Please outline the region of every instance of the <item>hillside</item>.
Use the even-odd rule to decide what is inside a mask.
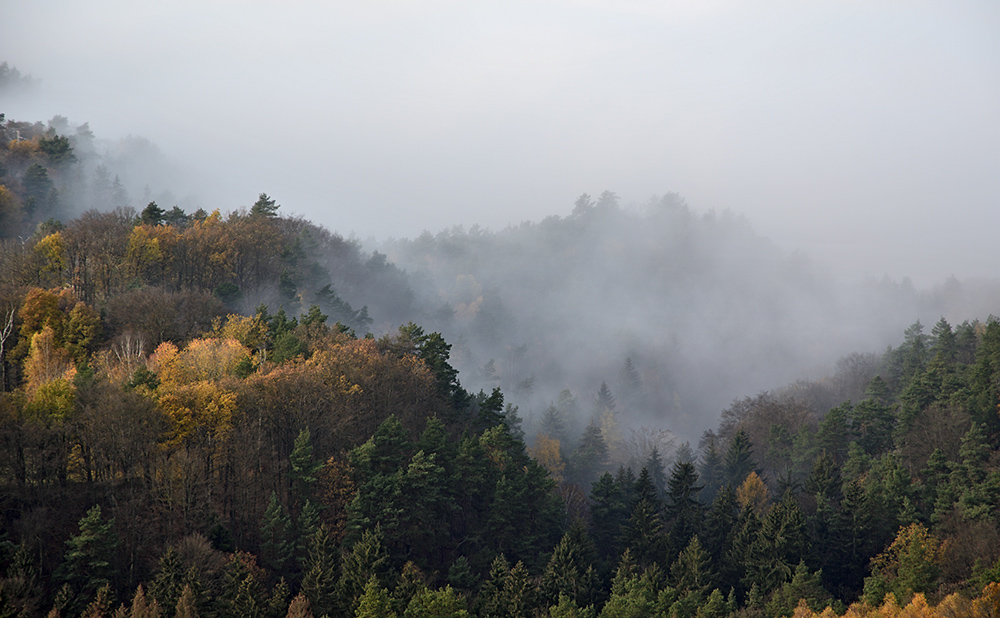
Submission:
[[[643,211],[620,207],[613,193],[579,200],[573,214],[496,231],[458,229],[368,247],[283,211],[266,193],[244,208],[226,212],[147,202],[140,208],[78,192],[105,173],[83,161],[81,142],[60,133],[57,125],[7,123],[21,133],[0,152],[4,225],[0,241],[0,616],[771,616],[831,612],[890,616],[903,604],[926,615],[992,615],[1000,598],[1000,321],[993,317],[946,318],[976,296],[957,283],[926,295],[887,281],[856,289],[833,282],[798,255],[785,255],[734,215],[696,214],[675,194],[651,201]]]

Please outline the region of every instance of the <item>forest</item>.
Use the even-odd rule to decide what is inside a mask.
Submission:
[[[594,360],[577,379],[567,370],[575,348],[556,342],[555,324],[566,317],[549,298],[522,312],[533,290],[544,287],[585,305],[588,291],[556,287],[576,268],[599,273],[596,264],[623,252],[623,232],[650,226],[648,261],[671,268],[648,293],[676,311],[678,332],[693,329],[693,315],[679,313],[704,284],[753,302],[747,319],[795,304],[789,288],[754,289],[735,265],[746,264],[810,287],[816,282],[736,220],[694,215],[676,195],[657,199],[651,215],[624,212],[611,194],[581,198],[573,215],[497,233],[455,231],[371,249],[281,210],[277,200],[262,192],[251,206],[227,212],[145,203],[140,207],[97,154],[87,150],[90,129],[57,118],[47,124],[0,119],[0,496],[0,616],[102,617],[463,616],[493,617],[997,616],[1000,609],[1000,320],[991,316],[926,326],[918,320],[859,351],[846,351],[827,375],[782,382],[731,397],[692,440],[697,390],[731,390],[732,365],[692,381],[695,369],[711,366],[713,341],[699,357],[680,344],[651,369],[655,349],[623,345]],[[532,283],[503,263],[540,259],[525,249],[546,246],[565,261]],[[790,344],[755,333],[740,338],[740,360],[780,358]],[[599,290],[615,304],[632,292],[623,278]],[[626,337],[624,309],[597,342]],[[728,257],[712,251],[722,243],[741,248]],[[651,341],[677,341],[678,333],[663,332]],[[710,317],[728,328],[726,308]],[[537,335],[542,345],[518,347]]]

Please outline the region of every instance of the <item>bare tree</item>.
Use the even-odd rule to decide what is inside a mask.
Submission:
[[[4,360],[5,344],[13,329],[14,319],[16,308],[12,307],[6,316],[5,323],[0,330],[0,392],[6,392],[6,364]]]

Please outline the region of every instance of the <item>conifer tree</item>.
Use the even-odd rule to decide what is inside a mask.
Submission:
[[[608,448],[602,435],[598,418],[594,417],[586,427],[578,447],[571,456],[570,462],[574,476],[578,482],[586,484],[595,481],[608,464]]]
[[[703,506],[698,497],[702,487],[697,485],[698,478],[694,465],[690,462],[677,461],[674,465],[667,491],[666,520],[669,527],[668,536],[668,546],[672,556],[681,551],[700,530],[703,516]]]
[[[636,484],[636,501],[623,535],[623,544],[640,565],[647,566],[660,559],[666,550],[660,502],[656,496],[656,492],[647,470],[643,469]]]
[[[504,592],[507,586],[507,581],[510,577],[510,565],[503,554],[498,554],[492,563],[488,575],[482,586],[476,601],[476,615],[482,618],[506,618],[507,610],[504,600]]]
[[[703,485],[701,500],[705,503],[712,503],[724,483],[724,465],[723,456],[717,448],[716,440],[713,436],[708,442],[702,453],[700,464],[698,470],[699,477]]]
[[[384,538],[380,526],[376,525],[374,528],[363,532],[361,538],[343,557],[338,587],[340,592],[342,606],[345,610],[353,607],[369,582],[374,578],[376,582],[389,581],[390,567],[388,553],[383,542]]]
[[[650,477],[657,491],[657,495],[661,497],[665,495],[667,482],[664,462],[659,451],[658,447],[654,446],[651,450],[644,466],[649,472]]]
[[[748,475],[755,470],[752,448],[747,433],[740,428],[731,440],[724,459],[724,469],[726,482],[735,487],[740,486]]]
[[[91,602],[89,603],[80,618],[109,618],[110,610],[113,603],[114,594],[109,583],[104,583],[96,592]]]
[[[356,610],[352,613],[357,618],[394,618],[398,615],[393,611],[387,589],[381,586],[377,577],[373,574],[364,586],[362,593],[358,599]]]
[[[184,586],[176,605],[174,618],[199,618],[199,614],[197,608],[196,596],[193,587],[189,584]]]
[[[180,561],[176,551],[173,547],[168,547],[160,559],[156,574],[150,586],[150,595],[164,608],[175,608],[184,588],[184,575]]]
[[[79,532],[68,540],[64,562],[59,569],[63,580],[69,583],[85,597],[91,597],[99,589],[109,584],[113,580],[116,570],[114,564],[114,551],[118,544],[118,540],[114,532],[114,519],[103,521],[100,505],[95,505],[89,509],[86,515],[78,521]]]
[[[710,557],[701,544],[696,534],[685,549],[680,552],[677,558],[670,567],[670,574],[674,588],[682,595],[693,592],[704,598],[712,588],[713,581],[712,566]]]
[[[606,472],[593,484],[590,496],[591,502],[590,513],[593,524],[592,533],[597,550],[602,559],[608,560],[617,553],[617,543],[629,514],[628,506],[623,492],[610,473]]]
[[[403,614],[404,618],[467,618],[469,614],[465,607],[463,599],[449,585],[444,588],[436,590],[425,588],[418,592],[410,601]]]
[[[261,543],[261,555],[265,566],[274,573],[282,573],[291,556],[293,550],[292,537],[292,525],[290,517],[284,507],[278,499],[276,492],[272,492],[271,496],[260,525]]]
[[[289,456],[290,469],[289,474],[291,482],[291,489],[297,505],[307,501],[313,496],[311,490],[317,479],[316,474],[322,467],[322,462],[313,457],[313,448],[311,442],[311,434],[308,428],[303,428],[299,433],[294,442],[293,448]]]
[[[336,606],[338,581],[339,577],[338,568],[339,557],[335,543],[330,534],[329,528],[322,526],[312,538],[307,559],[303,569],[304,574],[301,589],[309,601],[311,607],[317,615],[332,614]]]
[[[595,586],[593,564],[596,558],[596,550],[581,520],[576,520],[554,549],[542,577],[541,592],[546,604],[556,603],[561,595],[570,597],[577,605],[585,606],[591,604],[596,593]]]

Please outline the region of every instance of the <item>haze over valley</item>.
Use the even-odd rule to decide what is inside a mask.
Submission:
[[[1000,3],[856,0],[453,2],[136,2],[35,0],[0,7],[0,617],[292,617],[775,618],[785,616],[993,615],[1000,602],[1000,77]]]

